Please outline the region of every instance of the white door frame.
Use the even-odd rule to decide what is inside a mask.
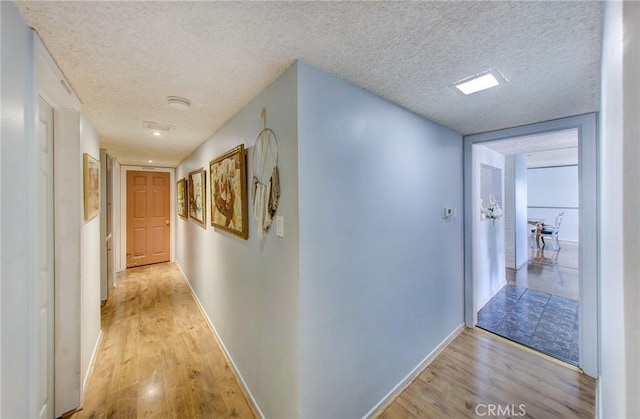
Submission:
[[[118,259],[116,263],[118,272],[126,270],[127,228],[126,224],[127,220],[127,193],[126,184],[128,171],[141,171],[168,172],[170,175],[170,257],[171,262],[175,261],[175,234],[176,230],[175,225],[175,197],[176,191],[175,168],[169,168],[142,166],[121,165],[120,170],[121,175],[119,189],[120,187],[120,213],[116,220],[121,225],[114,224],[113,233],[119,232],[119,237],[114,237],[114,242],[119,242],[119,252],[114,254]],[[113,194],[117,195],[115,182]]]
[[[36,308],[38,312],[38,344],[37,349],[38,356],[37,379],[38,377],[37,406],[39,418],[48,418],[54,415],[54,314],[55,310],[54,297],[54,280],[55,276],[54,251],[54,187],[53,183],[54,159],[53,148],[54,126],[54,111],[48,102],[39,96],[38,116],[39,124],[37,136],[38,140],[38,184],[39,188],[38,201],[38,231],[40,252],[37,265],[38,282],[36,289],[38,300]]]
[[[54,284],[55,289],[54,306],[55,320],[54,333],[55,337],[54,366],[54,412],[56,417],[80,405],[80,307],[80,256],[81,234],[81,165],[79,135],[79,115],[82,108],[77,97],[70,88],[65,78],[35,32],[32,31],[36,102],[39,95],[54,109],[54,206],[59,209],[54,211],[55,273]],[[32,348],[31,352],[34,357],[37,353],[36,348]],[[39,117],[36,112],[35,124],[37,124]],[[36,401],[35,395],[30,400]]]
[[[577,129],[579,138],[579,235],[580,239],[579,254],[579,323],[580,333],[579,346],[580,352],[579,365],[588,376],[598,377],[598,290],[599,286],[598,267],[598,228],[599,224],[598,211],[599,202],[597,152],[597,130],[596,113],[582,115],[468,136],[464,136],[464,175],[465,225],[464,229],[465,241],[465,296],[464,300],[465,310],[465,322],[468,327],[474,327],[477,309],[474,305],[473,292],[474,288],[472,244],[473,240],[472,187],[472,149],[474,144],[523,136],[538,135],[561,130]]]

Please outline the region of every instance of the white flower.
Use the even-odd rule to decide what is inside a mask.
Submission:
[[[486,208],[482,204],[482,199],[480,204],[481,208],[481,212],[484,219],[489,219],[493,221],[502,217],[503,213],[501,207],[500,209],[499,203],[494,196],[490,193],[489,200],[489,204]]]

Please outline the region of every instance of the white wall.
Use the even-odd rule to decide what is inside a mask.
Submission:
[[[472,167],[473,173],[472,204],[473,240],[473,251],[474,305],[476,311],[480,310],[491,298],[498,291],[506,284],[505,249],[505,222],[504,217],[494,221],[482,220],[480,207],[481,193],[481,165],[487,165],[502,171],[500,189],[493,192],[496,196],[505,196],[504,188],[505,162],[505,156],[482,145],[473,145]],[[488,205],[485,198],[483,205]],[[500,202],[502,208],[505,202]]]
[[[0,368],[2,364],[1,359],[2,361],[2,286],[0,285]],[[2,262],[2,226],[3,222],[2,213],[2,207],[0,204],[0,267]],[[0,197],[4,198],[4,195],[2,193],[2,147],[0,147]],[[2,378],[0,374],[0,416],[2,413]],[[0,8],[0,23],[4,25],[2,18],[2,8]],[[3,101],[0,95],[0,106],[4,107]],[[0,67],[0,74],[2,73],[2,69],[5,66]],[[2,131],[0,129],[0,140],[2,136]],[[0,269],[0,283],[1,285],[1,271]],[[2,120],[2,125],[4,125],[4,117]],[[0,87],[0,91],[3,89]]]
[[[527,223],[527,193],[528,189],[527,182],[527,160],[526,155],[519,155],[515,157],[514,176],[515,174],[515,205],[516,209],[515,218],[515,243],[516,253],[515,255],[516,267],[522,267],[528,260],[528,237],[529,231]]]
[[[82,378],[81,371],[81,329],[80,324],[82,303],[81,298],[81,245],[83,209],[82,204],[83,199],[82,190],[83,185],[82,168],[76,164],[69,164],[70,161],[77,161],[81,158],[79,129],[80,125],[80,117],[78,112],[74,110],[54,109],[54,136],[55,244],[55,355],[55,412],[59,415],[80,406]]]
[[[38,93],[46,94],[47,75],[40,71],[43,62],[40,44],[11,2],[1,2],[2,78],[2,175],[1,220],[2,237],[1,254],[2,324],[1,407],[0,416],[10,418],[37,417],[35,372],[38,338],[36,334],[36,314],[33,309],[37,294],[33,260],[37,260],[37,246],[36,211],[39,206],[37,198],[37,178],[33,169],[37,164],[34,145],[35,106]],[[73,271],[72,263],[65,265],[70,259],[81,260],[83,271],[82,284],[71,284],[73,277],[66,285],[75,285],[69,289],[70,293],[82,289],[82,336],[80,348],[68,349],[78,355],[95,346],[100,325],[99,316],[100,299],[91,299],[91,287],[99,282],[91,283],[91,269],[97,270],[100,266],[92,257],[100,254],[92,251],[91,245],[99,246],[99,236],[90,232],[91,226],[84,226],[82,253],[71,254],[80,248],[78,230],[58,231],[59,239],[66,243],[63,256],[61,251],[56,252],[62,269],[69,273]],[[67,203],[69,213],[73,213],[73,202],[79,204],[82,192],[80,180],[66,179],[65,187],[77,186],[74,199]],[[56,307],[56,315],[71,314],[70,323],[81,321],[77,312],[74,317],[72,307]],[[94,131],[84,143],[87,149],[97,149],[98,141]],[[73,129],[73,120],[65,119],[64,124],[57,113],[58,130]],[[81,173],[82,157],[76,152],[75,156],[66,163],[77,162],[77,174]],[[55,199],[59,202],[67,191],[57,190]],[[74,383],[63,389],[74,392]],[[38,81],[41,85],[36,86],[36,63],[38,67]],[[82,223],[81,218],[75,218],[75,225]],[[85,130],[91,131],[89,124],[85,121]],[[60,149],[55,152],[65,153],[70,149]],[[69,339],[65,344],[74,345],[73,339]],[[82,208],[75,208],[79,216]],[[65,143],[73,149],[73,144]],[[71,360],[70,369],[74,368]]]
[[[638,264],[640,259],[638,214],[640,210],[638,189],[640,169],[637,163],[639,158],[638,139],[640,132],[638,116],[640,112],[638,101],[638,68],[640,44],[640,4],[633,2],[607,2],[605,6],[605,18],[602,69],[602,89],[600,123],[600,162],[601,166],[600,179],[600,278],[600,360],[599,401],[600,417],[607,418],[640,417],[640,403],[637,398],[640,393],[640,342],[638,301],[640,301],[639,268]]]
[[[505,156],[505,201],[504,209],[506,266],[515,269],[522,267],[528,261],[528,238],[529,230],[527,224],[527,157],[523,154],[518,155],[509,155]]]
[[[82,217],[81,261],[81,377],[83,377],[82,388],[86,388],[90,366],[97,345],[101,327],[100,316],[100,243],[101,239],[100,230],[100,215],[85,223],[83,214]],[[83,161],[82,153],[88,153],[98,159],[100,155],[99,140],[97,134],[87,117],[81,112],[80,117],[80,144],[81,154],[78,158],[77,163],[82,169]]]
[[[300,62],[298,72],[300,263],[300,415],[305,418],[362,417],[379,402],[463,322],[463,272],[462,219],[447,221],[442,218],[442,207],[454,207],[462,214],[462,141],[461,136],[337,78]]]
[[[285,238],[277,238],[273,227],[263,242],[257,239],[256,224],[249,208],[249,237],[246,241],[213,228],[210,224],[210,192],[207,190],[206,229],[192,220],[184,220],[176,215],[176,260],[183,270],[263,415],[269,418],[298,418],[298,220],[297,107],[296,66],[288,70],[177,167],[176,180],[186,176],[188,172],[203,167],[209,174],[209,161],[241,143],[250,148],[263,127],[259,111],[266,106],[268,126],[275,131],[280,147],[280,173],[281,196],[277,214],[285,217]],[[251,182],[251,147],[248,152],[248,184]]]
[[[600,416],[604,418],[626,418],[626,379],[624,301],[624,258],[623,235],[623,167],[620,163],[623,159],[623,120],[622,61],[623,55],[622,44],[622,12],[623,4],[619,2],[609,2],[605,7],[604,35],[602,69],[602,90],[600,122],[601,172],[600,180],[601,196],[600,217],[601,221],[600,238],[601,266],[600,341]]]
[[[626,364],[629,372],[627,376],[627,416],[640,418],[640,347],[640,181],[640,117],[640,47],[640,2],[625,2],[623,14],[624,34],[624,49],[625,53],[623,78],[624,92],[624,165],[625,169],[624,194],[625,260],[624,264],[625,274],[625,316]]]
[[[559,233],[559,240],[579,241],[579,188],[578,165],[573,166],[551,167],[531,168],[527,170],[528,194],[528,218],[544,219],[546,224],[554,224],[556,216],[559,212],[564,212],[564,214]]]
[[[0,416],[4,418],[22,418],[35,416],[35,407],[28,396],[34,392],[29,386],[29,382],[34,376],[29,342],[34,332],[30,327],[36,324],[30,311],[35,281],[30,262],[32,246],[30,232],[35,227],[33,202],[31,194],[33,176],[29,170],[31,158],[31,144],[34,138],[35,106],[34,75],[32,61],[33,54],[31,32],[12,2],[0,2],[1,80],[1,135],[2,181],[0,202],[2,239],[1,246],[1,323],[2,338],[0,374],[2,409]]]

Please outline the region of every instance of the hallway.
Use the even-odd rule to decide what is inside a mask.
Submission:
[[[151,417],[174,418],[251,418],[256,417],[243,395],[210,328],[191,295],[189,288],[177,266],[170,262],[131,269],[119,274],[118,281],[102,311],[103,339],[86,395],[83,409],[68,417],[77,418],[144,418]],[[525,352],[475,331],[466,329],[453,342],[382,414],[383,418],[410,417],[472,417],[475,405],[484,403],[525,404],[527,413],[535,417],[551,415],[567,416],[572,412],[579,412],[579,417],[594,417],[594,381],[588,377]]]
[[[93,372],[88,385],[83,409],[69,417],[78,418],[140,418],[145,417],[180,418],[215,418],[229,417],[250,418],[255,417],[238,384],[208,324],[191,295],[190,290],[177,266],[170,262],[127,270],[118,274],[118,281],[102,311],[102,326],[103,336]]]

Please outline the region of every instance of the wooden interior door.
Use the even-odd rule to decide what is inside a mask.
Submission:
[[[132,267],[170,261],[170,213],[170,180],[169,173],[165,172],[127,171],[127,268]]]

